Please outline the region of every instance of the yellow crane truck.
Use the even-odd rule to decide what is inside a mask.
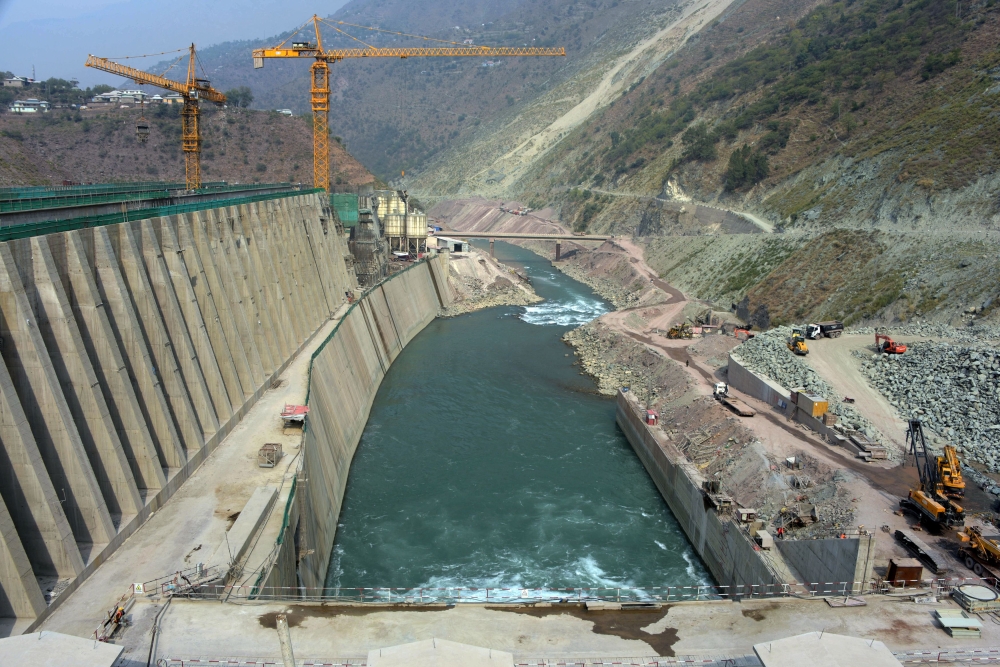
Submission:
[[[910,419],[906,437],[908,447],[914,456],[920,480],[919,488],[910,490],[907,498],[901,500],[901,507],[915,512],[932,526],[938,528],[964,526],[964,509],[946,496],[943,483],[938,475],[938,467],[932,463],[928,454],[921,421],[917,419]]]
[[[959,548],[959,559],[979,577],[990,577],[996,579],[997,575],[993,568],[1000,568],[1000,536],[984,536],[978,528],[969,525],[964,531],[959,533],[959,538],[967,544]]]
[[[944,494],[950,497],[960,497],[964,496],[965,490],[965,483],[961,471],[961,465],[955,446],[948,445],[944,447],[943,455],[936,458],[938,474]]]

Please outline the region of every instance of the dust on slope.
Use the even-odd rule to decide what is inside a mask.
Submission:
[[[709,0],[668,6],[660,15],[645,18],[630,35],[619,36],[612,45],[604,34],[594,45],[586,60],[572,76],[532,99],[516,111],[516,115],[494,123],[471,138],[444,152],[422,169],[411,189],[425,193],[454,194],[473,191],[498,196],[524,186],[517,185],[531,167],[571,132],[653,71],[703,26],[712,22],[731,4],[732,0]]]

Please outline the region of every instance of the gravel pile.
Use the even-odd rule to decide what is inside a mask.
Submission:
[[[786,340],[791,334],[792,328],[785,326],[760,333],[733,350],[733,354],[739,358],[747,368],[769,378],[788,390],[804,387],[807,391],[828,398],[830,412],[840,417],[840,422],[849,429],[862,431],[866,436],[888,447],[891,455],[894,451],[890,442],[865,418],[851,404],[843,403],[830,385],[810,366],[786,347]]]
[[[510,305],[527,305],[539,302],[543,299],[536,295],[531,289],[504,277],[497,277],[492,283],[486,284],[478,278],[467,276],[458,276],[452,275],[449,280],[456,293],[456,300],[442,314],[447,317],[453,316],[491,307]]]
[[[902,355],[873,355],[856,351],[856,356],[865,360],[861,368],[871,382],[903,415],[922,419],[925,427],[963,449],[965,453],[995,472],[1000,472],[1000,351],[992,348],[940,342],[919,342],[908,346],[908,351]]]
[[[904,335],[945,338],[970,344],[980,343],[984,340],[1000,340],[1000,327],[985,325],[971,325],[967,327],[957,328],[946,324],[927,322],[914,322],[892,327],[878,327],[877,332],[891,335]],[[859,327],[850,329],[845,333],[868,335],[874,335],[876,328],[872,327]]]

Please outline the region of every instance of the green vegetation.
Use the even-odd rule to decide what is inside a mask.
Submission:
[[[840,0],[815,8],[772,43],[764,44],[717,69],[691,92],[672,101],[666,110],[657,110],[663,99],[641,101],[635,105],[633,129],[608,133],[612,144],[605,149],[602,162],[621,174],[637,154],[655,154],[666,149],[678,133],[683,132],[684,151],[680,162],[713,160],[716,156],[715,144],[720,140],[734,141],[740,132],[764,123],[767,131],[755,146],[759,151],[774,155],[787,146],[794,124],[779,118],[795,107],[830,103],[831,121],[840,123],[842,135],[850,135],[859,123],[852,115],[866,104],[852,100],[866,90],[873,95],[881,91],[887,80],[917,69],[925,81],[961,62],[960,46],[969,27],[956,18],[956,0]],[[714,124],[690,125],[699,113],[723,103],[730,106]],[[727,175],[726,184],[731,189],[744,182],[739,162],[747,157],[741,153],[734,166],[735,181]],[[756,98],[750,103],[739,104],[741,96],[752,94]]]
[[[731,191],[736,190],[746,185],[753,185],[765,179],[769,173],[768,156],[759,150],[755,150],[745,144],[741,149],[735,150],[730,156],[728,167],[725,176],[725,189]]]
[[[587,189],[573,188],[568,192],[566,197],[568,204],[567,211],[570,217],[574,219],[573,225],[574,231],[585,231],[591,221],[611,200],[610,196],[592,192]]]
[[[238,108],[249,108],[254,99],[253,93],[249,87],[245,86],[241,86],[225,92],[228,105]]]

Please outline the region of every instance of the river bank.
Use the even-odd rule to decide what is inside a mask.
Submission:
[[[541,301],[524,306],[500,306],[433,321],[398,357],[381,385],[352,464],[326,585],[333,588],[401,586],[423,589],[476,588],[550,589],[564,587],[647,587],[707,584],[710,578],[659,493],[614,422],[615,404],[599,393],[561,340],[564,333],[609,311],[609,305],[584,286],[555,270],[549,261],[521,248],[497,242],[495,251],[502,264],[528,276]]]
[[[526,276],[514,269],[498,261],[487,253],[471,247],[468,252],[451,254],[449,265],[449,281],[455,297],[451,305],[443,312],[443,316],[449,317],[484,309],[501,306],[524,306],[537,303],[543,299],[535,293]]]

